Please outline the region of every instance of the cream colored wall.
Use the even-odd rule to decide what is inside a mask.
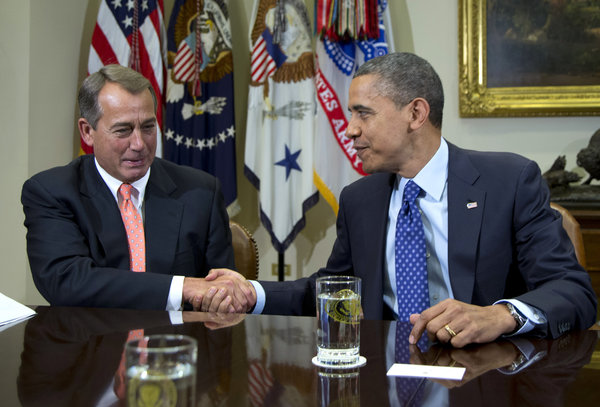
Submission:
[[[85,75],[88,49],[98,7],[99,0],[0,0],[2,11],[0,15],[0,133],[1,206],[2,226],[0,233],[0,253],[3,263],[0,273],[0,291],[29,304],[44,302],[31,283],[25,251],[23,217],[19,200],[21,185],[27,177],[40,170],[65,163],[74,157],[78,143],[74,125],[76,114],[75,95],[79,83]],[[458,27],[457,2],[446,0],[391,0],[389,5],[393,20],[396,50],[416,52],[430,61],[441,76],[446,95],[446,105],[444,113],[444,135],[450,141],[467,148],[517,152],[537,161],[543,170],[548,168],[559,153],[567,155],[568,168],[575,166],[575,156],[600,124],[599,117],[480,119],[462,119],[458,117]],[[277,253],[272,249],[268,235],[260,225],[256,191],[242,174],[248,80],[249,53],[247,36],[252,5],[252,0],[229,0],[234,50],[238,175],[238,193],[242,210],[236,219],[255,233],[261,256],[261,279],[273,279],[271,265],[277,263]],[[292,279],[309,274],[325,264],[335,236],[335,216],[321,199],[319,204],[307,213],[307,225],[286,253],[286,263],[291,264]],[[167,20],[174,0],[165,0]],[[308,8],[311,12],[315,0],[306,0]]]
[[[0,292],[19,300],[25,300],[27,265],[25,254],[24,229],[22,225],[23,217],[19,199],[21,186],[28,173],[28,105],[29,82],[28,78],[29,52],[30,0],[19,1],[15,0],[1,6],[0,21],[0,175],[0,215],[1,219],[0,236],[0,257],[2,264],[0,268]]]

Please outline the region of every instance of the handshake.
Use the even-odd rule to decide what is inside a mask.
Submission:
[[[205,278],[199,278],[187,277],[184,279],[183,292],[183,301],[191,304],[195,311],[230,313],[246,313],[252,310],[256,303],[256,292],[253,285],[240,274],[232,270],[226,269],[212,269]]]

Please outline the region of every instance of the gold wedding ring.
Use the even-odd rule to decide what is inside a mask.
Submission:
[[[452,330],[447,323],[444,327],[444,328],[447,332],[452,338],[456,336],[458,334]]]

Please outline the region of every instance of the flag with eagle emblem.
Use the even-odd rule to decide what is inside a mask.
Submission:
[[[234,116],[233,81],[233,62],[230,23],[227,5],[224,0],[177,0],[174,5],[168,28],[168,75],[166,101],[164,157],[179,164],[188,165],[205,171],[217,177],[221,183],[225,201],[230,217],[238,212],[235,145],[236,133]]]
[[[315,113],[316,109],[312,44],[310,24],[303,0],[255,0],[250,34],[251,66],[251,80],[249,88],[244,173],[259,191],[261,222],[270,234],[272,243],[278,252],[283,253],[305,225],[305,212],[317,203],[318,195],[313,183],[313,146]]]

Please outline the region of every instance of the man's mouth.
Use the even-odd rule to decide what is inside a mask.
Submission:
[[[133,166],[139,166],[143,164],[144,162],[143,158],[137,158],[135,159],[129,158],[125,159],[123,159],[123,161],[126,165]]]
[[[356,151],[359,156],[367,147],[365,146],[358,145],[354,145],[353,147]]]

